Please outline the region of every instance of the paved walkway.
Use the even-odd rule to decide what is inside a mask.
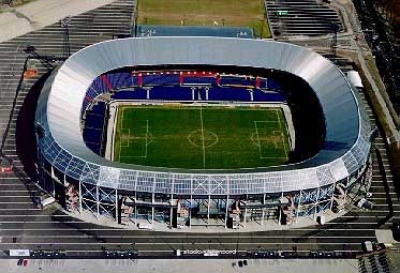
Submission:
[[[393,142],[400,141],[400,133],[397,129],[392,115],[389,109],[394,107],[386,104],[389,99],[385,100],[384,96],[385,94],[387,98],[386,90],[379,90],[377,83],[377,81],[381,81],[381,79],[377,79],[371,74],[370,69],[365,59],[372,54],[369,48],[366,49],[365,46],[367,44],[363,35],[358,35],[358,39],[353,41],[356,49],[357,56],[358,62],[365,75],[366,78],[371,86],[374,93],[378,101],[387,120],[391,139],[388,139],[388,143]],[[348,33],[355,34],[362,30],[356,17],[356,11],[352,2],[348,0],[335,0],[336,7],[342,11],[342,14],[344,14],[343,19],[346,25]],[[384,88],[383,82],[381,85]],[[389,132],[385,132],[388,134]]]
[[[312,227],[318,225],[317,218],[324,215],[326,224],[333,220],[346,214],[349,211],[345,209],[339,213],[335,213],[329,210],[329,211],[318,213],[310,216],[298,217],[297,222],[287,225],[279,225],[278,220],[274,218],[264,221],[263,226],[261,223],[254,221],[249,222],[241,225],[239,229],[225,229],[221,221],[219,226],[200,226],[184,227],[180,229],[175,229],[177,228],[170,229],[167,224],[154,221],[152,227],[156,231],[162,231],[183,233],[184,232],[202,233],[229,232],[235,233],[240,232],[253,232],[273,230],[286,230],[291,229]],[[64,212],[73,217],[82,221],[98,225],[116,228],[121,228],[131,230],[138,230],[137,224],[139,223],[150,224],[150,222],[143,219],[139,219],[135,222],[133,218],[123,221],[123,226],[116,223],[114,218],[104,216],[97,219],[94,215],[84,211],[80,213],[76,211],[74,212]]]
[[[338,273],[343,272],[350,273],[354,273],[358,272],[358,261],[354,259],[345,260],[337,259],[326,260],[322,259],[307,260],[303,259],[273,260],[247,260],[247,266],[239,267],[238,261],[229,259],[224,260],[216,259],[164,259],[148,260],[142,259],[134,261],[130,260],[104,260],[100,259],[96,260],[28,260],[27,266],[17,265],[18,260],[0,260],[0,267],[3,272],[12,273],[16,272],[21,273],[36,273],[41,272],[46,273],[61,272],[65,273],[94,272],[100,273],[105,272],[111,272],[115,273],[124,272],[138,272],[189,273],[195,272],[234,273],[257,273],[261,272],[266,273],[290,273],[294,272],[299,273],[319,272],[330,273]]]
[[[32,31],[40,29],[44,27],[55,23],[61,19],[70,16],[74,16],[110,3],[116,0],[37,0],[37,1],[15,8],[9,8],[0,14],[0,43]]]

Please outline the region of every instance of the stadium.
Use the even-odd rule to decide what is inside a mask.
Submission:
[[[333,63],[311,50],[294,45],[265,40],[213,37],[141,37],[107,41],[89,46],[75,53],[51,74],[41,92],[35,118],[37,145],[39,182],[42,188],[55,197],[66,210],[91,213],[98,218],[107,217],[119,224],[129,220],[136,225],[145,223],[176,228],[199,226],[219,226],[227,228],[240,228],[252,221],[263,226],[267,220],[272,219],[281,225],[296,223],[299,217],[306,217],[327,211],[340,211],[349,193],[363,183],[370,170],[371,130],[366,113],[358,102],[356,90],[345,76]]]

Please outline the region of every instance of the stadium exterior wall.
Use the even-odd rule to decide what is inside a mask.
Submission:
[[[108,41],[90,46],[74,54],[50,76],[43,88],[38,104],[35,121],[44,133],[37,136],[39,170],[42,178],[40,183],[51,192],[57,192],[55,182],[64,186],[75,183],[78,193],[78,210],[87,209],[99,216],[104,213],[117,216],[121,205],[121,194],[135,196],[139,193],[146,193],[151,195],[150,205],[156,203],[156,196],[163,195],[170,199],[169,209],[177,205],[174,200],[181,198],[225,199],[225,208],[235,198],[247,196],[262,196],[261,202],[265,203],[267,195],[282,196],[289,193],[293,197],[295,206],[302,205],[302,196],[317,191],[317,197],[310,198],[306,203],[317,201],[332,195],[339,182],[346,190],[363,175],[368,166],[371,145],[369,137],[370,127],[367,116],[362,106],[358,103],[356,91],[337,67],[329,61],[311,50],[288,44],[269,41],[231,38],[191,37],[152,37],[150,38],[136,38]],[[88,87],[98,75],[122,67],[132,67],[140,65],[162,65],[170,64],[229,65],[241,67],[257,67],[283,71],[302,77],[315,92],[323,110],[326,126],[326,138],[324,146],[317,155],[305,161],[291,165],[248,170],[193,170],[171,169],[127,165],[109,161],[95,154],[88,149],[83,141],[80,124],[81,107]],[[152,214],[154,219],[154,206],[152,206]]]

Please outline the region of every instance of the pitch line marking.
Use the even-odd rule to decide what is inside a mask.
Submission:
[[[122,117],[121,121],[119,125],[120,125],[120,132],[121,132],[123,127],[124,117],[125,107],[122,107]]]
[[[206,160],[205,151],[205,142],[204,129],[204,125],[202,113],[202,107],[200,107],[200,118],[201,124],[202,140],[203,157],[203,169],[205,169]]]
[[[259,150],[260,155],[260,159],[263,159],[261,147],[261,143],[258,131],[257,122],[258,121],[253,121],[254,123],[256,133],[257,139]]]
[[[125,157],[121,155],[122,153],[122,148],[126,148],[129,147],[130,135],[130,129],[128,129],[128,137],[126,141],[127,141],[127,145],[122,145],[123,140],[122,135],[122,131],[120,131],[121,133],[119,137],[120,139],[119,145],[119,149],[118,162],[120,162],[121,158],[121,157]]]
[[[213,146],[218,143],[219,139],[217,135],[217,134],[207,130],[204,130],[204,143],[207,139],[207,144],[203,144],[205,145],[205,148],[209,148]],[[200,129],[192,131],[188,134],[187,138],[190,144],[197,148],[199,148],[202,146],[197,144],[197,136],[201,131],[201,129]],[[208,142],[211,141],[213,142]]]
[[[279,114],[279,110],[276,110],[277,115],[279,123],[279,127],[281,132],[282,139],[282,143],[284,150],[285,156],[287,159],[288,155],[287,157],[287,152],[284,140],[284,137],[282,129],[281,120]]]
[[[146,121],[146,132],[145,137],[137,137],[141,140],[145,139],[145,150],[144,154],[140,155],[120,155],[120,157],[125,158],[147,158],[148,154],[148,146],[152,143],[153,139],[152,140],[152,135],[149,131],[149,123],[147,119]],[[135,139],[135,137],[133,136],[131,137],[129,133],[129,138],[128,142],[131,139]],[[129,131],[130,133],[130,129],[128,129]]]
[[[145,146],[145,157],[147,160],[148,147],[148,143],[149,127],[149,122],[150,121],[146,120],[146,131]]]
[[[268,157],[264,156],[262,156],[261,143],[260,135],[259,135],[257,123],[262,123],[279,122],[277,121],[269,121],[255,120],[257,121],[253,121],[253,122],[255,126],[255,130],[256,132],[251,135],[250,139],[253,144],[259,147],[260,155],[260,159],[287,159],[287,156],[277,156],[273,157],[269,156]],[[274,144],[275,148],[277,148],[277,145],[275,141],[266,139],[268,140],[266,141],[272,141]],[[278,132],[276,131],[272,131],[272,133]],[[255,139],[255,135],[257,139],[256,141]],[[282,134],[281,132],[281,136],[282,138]]]

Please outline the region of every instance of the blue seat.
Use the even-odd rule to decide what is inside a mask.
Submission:
[[[85,99],[83,102],[82,107],[82,114],[83,114],[85,110],[86,110],[90,103],[90,101]]]
[[[91,86],[95,91],[100,94],[104,93],[108,91],[108,89],[105,83],[101,77],[102,76],[98,76],[93,82]]]
[[[251,98],[250,95],[249,91],[243,88],[228,88],[230,89],[224,88],[225,93],[226,93],[230,94],[228,95],[231,100],[238,101],[250,101]]]
[[[216,84],[216,78],[212,76],[208,77],[203,77],[189,76],[185,76],[184,79],[184,84],[191,84],[195,85],[196,84],[203,85],[207,84],[209,85]]]
[[[228,98],[229,96],[229,95],[224,93],[222,88],[212,88],[208,90],[208,100],[230,100],[232,99]]]
[[[111,96],[111,98],[116,99],[123,100],[128,99],[126,100],[133,99],[146,99],[147,97],[147,91],[144,89],[139,89],[135,90],[123,90],[116,93]]]
[[[96,143],[100,143],[102,135],[102,130],[95,129],[85,128],[84,133],[84,138],[86,142]]]
[[[85,127],[90,128],[102,129],[104,124],[104,116],[95,115],[91,114],[87,114],[86,117]]]
[[[150,99],[165,100],[192,100],[192,92],[190,88],[176,87],[153,87],[150,92]]]
[[[106,108],[106,103],[104,102],[99,102],[95,105],[93,105],[93,106],[90,113],[92,114],[96,114],[102,116],[106,115],[105,114]]]
[[[143,86],[154,86],[173,85],[178,85],[180,76],[179,74],[154,74],[156,75],[151,74],[147,75],[148,74],[143,74]]]
[[[101,155],[101,150],[103,139],[103,133],[105,122],[106,107],[106,103],[100,101],[95,104],[87,111],[86,116],[85,126],[83,132],[83,138],[86,144],[91,150],[97,154]]]
[[[266,87],[267,89],[267,79],[265,78],[260,78],[260,84],[259,88],[265,89]]]
[[[255,86],[256,80],[245,77],[226,76],[222,76],[221,79],[220,84],[223,85],[232,85],[249,86]]]
[[[268,80],[267,78],[267,89],[272,90],[279,90],[277,91],[281,90],[281,88],[279,84],[273,79],[269,78]]]
[[[95,153],[100,155],[100,146],[101,148],[100,144],[94,143],[86,142],[87,147],[93,151]]]
[[[222,88],[216,87],[218,88],[210,88],[208,92],[208,99],[211,100],[216,100],[235,101],[250,101],[250,94],[248,90],[241,88]]]
[[[131,73],[127,72],[119,72],[115,73],[112,73],[107,75],[110,82],[113,88],[113,90],[117,90],[119,89],[132,87],[132,77]]]
[[[101,94],[102,93],[98,93],[95,89],[92,88],[94,87],[90,87],[87,91],[86,93],[86,97],[93,99],[97,97],[97,96]]]
[[[135,87],[139,86],[139,79],[138,75],[132,75],[131,82],[131,86],[129,87]]]
[[[261,102],[261,101],[270,102],[284,102],[285,100],[284,96],[279,93],[275,92],[265,92],[258,90],[254,90],[253,93],[253,100]]]

